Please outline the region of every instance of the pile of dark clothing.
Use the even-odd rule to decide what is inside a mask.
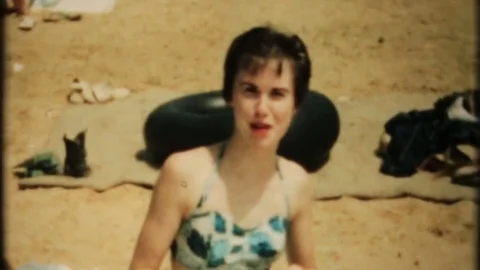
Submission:
[[[470,157],[458,149],[458,145],[469,145],[476,149],[480,148],[480,107],[476,111],[475,106],[480,106],[480,91],[476,90],[460,91],[439,99],[435,102],[433,108],[424,110],[415,110],[399,113],[387,121],[384,126],[385,134],[389,136],[390,140],[384,148],[380,147],[375,154],[382,159],[381,173],[397,177],[407,177],[413,175],[420,169],[431,171],[437,171],[439,163],[447,164],[435,158],[435,156],[449,154],[445,159],[452,158],[459,164],[475,164],[478,159]],[[478,169],[466,175],[452,175],[452,182],[460,185],[477,186],[480,182],[480,175]]]

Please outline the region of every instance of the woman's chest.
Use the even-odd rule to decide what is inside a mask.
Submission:
[[[216,185],[207,196],[201,200],[200,207],[195,211],[202,212],[216,211],[233,222],[237,226],[244,228],[254,228],[272,217],[277,216],[289,217],[289,201],[284,191],[279,186],[275,186],[263,189],[258,187],[246,187],[231,189],[223,185]]]
[[[280,216],[274,216],[263,221],[253,228],[246,229],[241,227],[230,218],[214,211],[193,216],[182,225],[179,236],[176,243],[186,247],[198,257],[203,258],[210,267],[214,267],[224,264],[233,264],[238,262],[256,264],[269,264],[274,260],[283,252],[286,244],[286,235],[288,223],[284,217]]]

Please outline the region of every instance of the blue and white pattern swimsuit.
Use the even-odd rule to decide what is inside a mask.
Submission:
[[[208,179],[203,190],[201,198],[196,208],[189,218],[183,221],[176,237],[171,247],[172,255],[175,261],[188,269],[196,270],[205,269],[269,269],[272,264],[285,249],[287,236],[288,218],[275,215],[252,229],[243,229],[234,222],[232,218],[227,217],[216,211],[203,212],[200,210],[218,176],[218,165],[223,155],[225,145],[223,144],[219,153],[212,176]],[[287,208],[287,217],[289,216],[289,206],[286,194],[284,194]],[[277,163],[277,171],[281,180],[283,179]]]

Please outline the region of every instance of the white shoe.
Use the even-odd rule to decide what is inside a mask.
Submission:
[[[35,20],[31,17],[27,16],[23,16],[18,26],[19,29],[22,30],[28,31],[32,29],[35,25]]]

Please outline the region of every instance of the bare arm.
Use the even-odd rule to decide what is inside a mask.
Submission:
[[[313,208],[313,194],[312,192],[313,188],[311,184],[312,182],[307,179],[301,181],[301,185],[298,190],[298,193],[295,197],[296,211],[291,220],[288,235],[288,257],[290,265],[290,269],[316,269],[315,250],[314,240],[312,236],[313,232],[313,218],[312,214]]]
[[[183,180],[179,169],[181,164],[175,157],[177,156],[173,155],[166,160],[162,168],[161,174],[154,188],[146,218],[140,232],[129,270],[157,270],[160,266],[172,243],[179,227],[183,216],[186,211],[187,207],[186,199],[188,195],[185,186],[181,184]]]

